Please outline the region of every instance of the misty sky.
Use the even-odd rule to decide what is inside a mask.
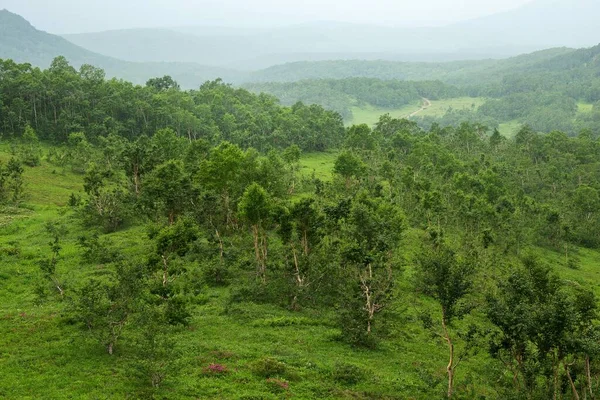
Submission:
[[[6,8],[23,16],[39,29],[54,33],[74,33],[137,27],[160,27],[209,24],[214,25],[231,25],[254,26],[263,24],[277,25],[319,20],[370,23],[405,26],[439,25],[508,10],[527,3],[532,0],[302,0],[116,0],[0,0],[0,9]]]

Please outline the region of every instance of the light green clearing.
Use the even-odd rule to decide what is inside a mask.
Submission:
[[[352,107],[353,118],[349,121],[348,125],[357,124],[366,124],[371,126],[378,122],[380,116],[388,113],[394,118],[406,118],[411,114],[419,110],[423,103],[421,101],[396,109],[390,109],[375,107],[371,105],[367,105],[360,107]],[[477,108],[485,102],[485,98],[479,97],[460,97],[456,98],[431,101],[431,106],[424,110],[419,112],[416,116],[425,116],[442,117],[450,108],[455,109],[466,109]]]
[[[514,121],[511,121],[499,124],[499,130],[500,134],[508,138],[511,138],[515,136],[517,132],[521,127],[521,123],[516,120],[512,120]]]
[[[366,124],[372,126],[378,122],[381,115],[388,113],[394,118],[405,118],[412,113],[420,109],[421,105],[421,102],[416,102],[398,109],[389,109],[377,107],[370,105],[366,105],[362,107],[352,107],[353,118],[349,121],[348,125]]]
[[[577,105],[578,109],[578,113],[588,113],[592,111],[594,105],[590,103],[579,102]]]
[[[417,114],[419,116],[426,116],[441,117],[445,115],[450,108],[457,110],[468,109],[476,109],[484,103],[486,99],[482,97],[461,97],[457,98],[431,101],[431,106]]]
[[[323,181],[330,181],[332,177],[332,173],[335,160],[338,154],[337,152],[333,151],[334,152],[318,153],[307,153],[302,155],[300,162],[300,174],[307,177],[311,177],[314,171],[315,177]]]

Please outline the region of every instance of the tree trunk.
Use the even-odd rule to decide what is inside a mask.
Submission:
[[[217,238],[219,242],[220,256],[220,260],[221,266],[224,262],[224,247],[223,242],[218,230],[216,229],[215,228]]]
[[[162,283],[163,287],[166,287],[168,282],[168,265],[167,258],[163,255],[162,254],[163,266],[163,278]]]
[[[448,382],[447,397],[451,398],[453,393],[454,373],[454,367],[455,369],[454,360],[454,346],[449,334],[447,327],[446,318],[446,313],[444,309],[442,309],[442,325],[444,333],[444,337],[448,345],[449,353],[449,362],[446,368],[447,373],[448,377]]]
[[[575,400],[579,400],[580,398],[579,394],[570,374],[569,368],[569,364],[566,364],[565,362],[564,367],[573,393],[573,399]]]
[[[266,283],[266,278],[265,273],[266,267],[264,263],[263,256],[265,253],[264,245],[260,237],[259,225],[252,225],[253,240],[254,244],[255,253],[255,257],[257,264],[257,274],[260,278],[263,284]]]
[[[134,184],[136,196],[139,196],[140,191],[139,186],[139,165],[135,163],[133,173]]]
[[[590,363],[590,358],[588,354],[586,354],[585,361],[586,376],[587,384],[590,395],[593,400],[594,396],[592,386],[591,370]]]

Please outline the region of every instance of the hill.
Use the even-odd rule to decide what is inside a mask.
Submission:
[[[136,29],[67,35],[63,36],[76,44],[96,52],[131,61],[153,61],[194,62],[209,65],[240,68],[248,70],[266,68],[273,65],[302,61],[349,60],[353,59],[415,62],[419,61],[440,62],[469,59],[503,58],[552,47],[583,47],[590,46],[600,41],[595,25],[595,19],[600,13],[600,6],[595,0],[538,0],[511,11],[441,27],[423,28],[403,28],[327,21],[306,23],[282,27],[258,29],[247,28],[243,30],[224,27],[195,27],[163,29]]]
[[[361,77],[383,79],[418,80],[440,80],[452,84],[461,84],[486,83],[492,81],[501,81],[506,74],[529,70],[535,70],[539,64],[559,56],[567,56],[575,50],[567,48],[554,48],[500,60],[466,60],[442,63],[428,62],[397,62],[381,60],[335,60],[315,62],[304,61],[273,66],[256,72],[251,75],[252,81],[261,82],[291,82],[304,79],[342,79],[352,77]]]
[[[542,136],[525,127],[509,140],[477,123],[423,130],[411,121],[383,117],[374,129],[361,125],[344,129],[340,116],[313,105],[278,106],[273,98],[211,81],[197,90],[183,91],[159,81],[144,87],[102,79],[87,68],[80,73],[63,64],[43,71],[8,61],[0,63],[0,264],[0,398],[281,399],[510,399],[589,398],[600,389],[598,350],[600,275],[600,141],[588,134],[572,138],[558,131]]]
[[[382,109],[398,109],[410,104],[420,104],[422,98],[437,99],[456,97],[460,95],[460,91],[456,88],[445,84],[439,81],[431,81],[411,82],[395,80],[385,81],[373,78],[347,78],[345,79],[317,80],[304,80],[296,82],[280,83],[250,83],[243,86],[251,91],[258,93],[262,92],[271,94],[280,99],[283,105],[291,105],[299,101],[308,104],[317,104],[340,113],[346,121],[353,120],[352,108],[356,106],[363,108],[371,106]]]
[[[17,62],[28,63],[40,67],[48,67],[53,59],[59,55],[67,58],[74,67],[78,68],[84,64],[90,64],[105,70],[107,76],[126,79],[138,84],[145,83],[149,78],[166,75],[172,75],[183,87],[196,87],[205,81],[221,77],[228,80],[238,80],[238,73],[233,70],[203,66],[198,64],[188,63],[142,63],[128,62],[89,51],[72,43],[61,37],[38,30],[22,17],[5,10],[0,10],[0,59],[11,59]]]

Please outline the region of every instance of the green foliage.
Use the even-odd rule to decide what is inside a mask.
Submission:
[[[19,156],[20,161],[27,166],[32,167],[39,166],[41,162],[41,149],[38,138],[34,130],[30,125],[26,125],[25,130],[21,138],[21,145],[18,150]]]
[[[94,264],[105,264],[115,262],[120,260],[122,256],[116,249],[115,251],[113,244],[105,238],[102,238],[96,233],[89,236],[80,236],[78,239],[78,244],[82,251],[82,260],[87,263]]]
[[[355,385],[365,380],[366,376],[366,372],[361,368],[355,365],[343,363],[339,363],[334,366],[334,369],[332,375],[333,379],[337,382],[346,385]]]
[[[256,375],[266,378],[278,377],[282,377],[285,375],[287,368],[285,364],[279,361],[269,357],[266,357],[255,361],[252,366],[252,372]]]
[[[18,205],[22,201],[25,190],[25,183],[23,178],[24,170],[20,162],[18,162],[15,158],[11,158],[5,167],[0,163],[0,203],[9,203],[14,205]]]
[[[240,216],[244,219],[251,225],[255,226],[260,225],[267,221],[271,212],[271,202],[268,194],[259,184],[253,184],[245,190],[239,204]]]
[[[345,79],[335,79],[303,80],[295,82],[283,83],[256,83],[243,85],[248,89],[257,93],[263,92],[271,94],[280,99],[283,104],[292,105],[299,101],[308,104],[317,104],[340,113],[345,120],[350,120],[352,116],[351,107],[356,104],[362,105],[367,104],[388,109],[398,108],[421,99],[421,97],[436,99],[459,96],[460,91],[456,88],[438,81],[427,81],[413,82],[397,80],[386,80],[367,78],[347,78]]]

